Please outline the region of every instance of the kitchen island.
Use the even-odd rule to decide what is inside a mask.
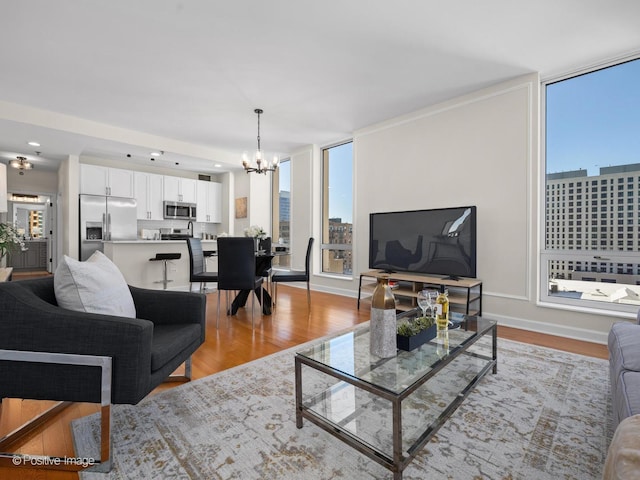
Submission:
[[[162,289],[163,267],[163,262],[149,261],[159,253],[181,253],[181,259],[169,261],[167,267],[169,283],[167,289],[172,290],[188,291],[190,287],[189,276],[189,255],[186,240],[132,240],[128,241],[104,241],[104,254],[118,266],[128,284],[136,287],[154,289]],[[215,240],[202,240],[203,251],[217,250],[217,244]],[[217,257],[211,257],[207,262],[207,271],[217,271]],[[194,286],[194,292],[200,286]]]

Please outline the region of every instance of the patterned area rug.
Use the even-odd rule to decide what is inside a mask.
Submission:
[[[295,428],[293,357],[297,347],[151,396],[136,406],[118,405],[112,408],[114,465],[109,475],[84,472],[82,480],[151,479],[392,479],[389,471],[306,420],[302,429]],[[612,432],[607,361],[499,339],[498,375],[488,374],[405,470],[403,479],[599,480]],[[72,426],[78,457],[97,457],[99,438],[98,415],[75,420]]]

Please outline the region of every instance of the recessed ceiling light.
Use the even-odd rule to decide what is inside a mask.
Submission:
[[[155,152],[151,152],[150,155],[154,157],[159,157],[161,154],[161,152],[159,152],[153,151]]]
[[[40,143],[34,141],[30,141],[29,140],[28,145],[32,146],[37,147],[41,146]]]
[[[214,167],[219,168],[223,165],[220,164],[215,164]]]

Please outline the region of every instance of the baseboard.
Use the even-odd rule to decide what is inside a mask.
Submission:
[[[608,332],[604,332],[573,327],[552,324],[525,319],[493,314],[489,312],[483,312],[483,317],[495,320],[501,325],[529,331],[563,337],[578,340],[600,344],[607,344]]]
[[[353,298],[355,302],[357,298],[357,291],[353,291],[352,289],[347,289],[332,287],[324,285],[319,285],[311,283],[310,288],[312,292],[315,291],[332,294]],[[306,284],[302,283],[298,284],[291,283],[286,285],[302,288],[306,288]]]

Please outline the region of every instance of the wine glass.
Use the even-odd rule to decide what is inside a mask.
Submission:
[[[417,297],[417,301],[418,305],[422,311],[422,316],[426,318],[426,312],[427,308],[432,309],[432,304],[433,300],[431,297],[431,292],[425,289],[418,292]]]
[[[436,291],[431,289],[423,289],[418,295],[418,304],[423,311],[423,316],[426,316],[426,311],[428,310],[431,316],[435,316],[435,307],[437,295],[438,295]],[[422,299],[423,304],[420,303]]]
[[[432,289],[428,289],[427,294],[428,304],[431,316],[435,318],[435,309],[436,301],[438,294],[438,292]]]

